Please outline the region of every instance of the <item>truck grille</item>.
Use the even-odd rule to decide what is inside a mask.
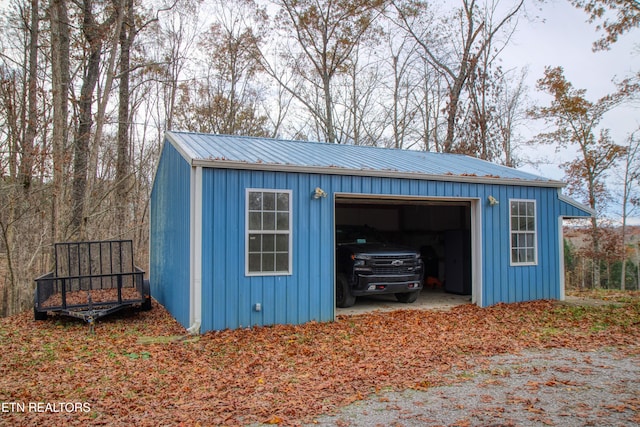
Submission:
[[[419,260],[412,256],[403,257],[393,256],[376,256],[370,260],[370,265],[374,274],[387,275],[398,275],[415,274],[416,268],[419,264]]]
[[[373,267],[372,272],[378,275],[399,275],[414,274],[415,270],[415,267]]]

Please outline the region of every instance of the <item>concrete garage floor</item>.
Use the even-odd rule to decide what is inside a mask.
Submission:
[[[416,302],[407,304],[398,302],[394,295],[383,295],[371,297],[358,297],[354,306],[347,308],[336,308],[336,315],[348,315],[361,314],[374,311],[390,311],[403,309],[420,310],[448,310],[456,305],[471,304],[471,295],[459,295],[445,292],[441,289],[423,289],[420,294]]]
[[[336,315],[354,315],[377,311],[385,312],[404,309],[411,310],[448,310],[455,306],[467,304],[471,304],[471,295],[459,295],[445,292],[441,289],[423,289],[420,294],[416,302],[408,304],[398,302],[394,295],[383,295],[371,297],[358,297],[354,306],[349,308],[336,308]],[[615,304],[621,304],[612,301],[598,300],[567,295],[564,301],[558,303],[577,306],[601,306]]]

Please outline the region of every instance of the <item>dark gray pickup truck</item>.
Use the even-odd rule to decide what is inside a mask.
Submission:
[[[352,306],[357,296],[388,294],[395,294],[397,300],[406,303],[415,302],[421,289],[424,270],[419,251],[390,243],[386,243],[376,230],[370,227],[349,226],[347,227],[338,227],[336,231],[336,306],[343,308]]]

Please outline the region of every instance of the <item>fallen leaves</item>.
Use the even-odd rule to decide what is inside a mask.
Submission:
[[[83,322],[61,318],[35,323],[28,313],[0,320],[0,344],[4,353],[0,362],[0,402],[86,402],[92,407],[89,413],[68,414],[42,413],[3,413],[3,421],[15,425],[58,424],[159,425],[240,425],[255,423],[296,424],[383,390],[432,387],[450,381],[445,374],[454,368],[465,369],[474,357],[519,352],[527,348],[567,347],[582,351],[605,346],[625,346],[630,351],[638,352],[640,303],[617,306],[578,308],[545,301],[510,305],[501,304],[484,310],[469,304],[447,312],[401,311],[340,317],[333,323],[309,323],[297,326],[286,325],[210,333],[192,338],[157,304],[151,312],[123,313],[100,320],[95,335],[89,335]],[[574,385],[552,379],[545,383],[530,383],[535,388]],[[540,415],[536,406],[528,405],[533,415]]]

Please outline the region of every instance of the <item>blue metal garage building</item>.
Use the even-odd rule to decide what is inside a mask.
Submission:
[[[312,321],[332,321],[335,317],[335,228],[337,224],[372,224],[415,246],[431,246],[441,254],[440,273],[454,292],[469,294],[473,302],[482,307],[504,302],[564,298],[562,218],[590,217],[592,211],[561,194],[562,183],[467,156],[413,151],[247,137],[167,132],[151,194],[150,277],[153,295],[185,327],[200,328],[201,332],[281,323],[296,324]],[[462,242],[461,263],[451,267],[450,239]],[[462,273],[460,285],[455,283],[454,275]]]

